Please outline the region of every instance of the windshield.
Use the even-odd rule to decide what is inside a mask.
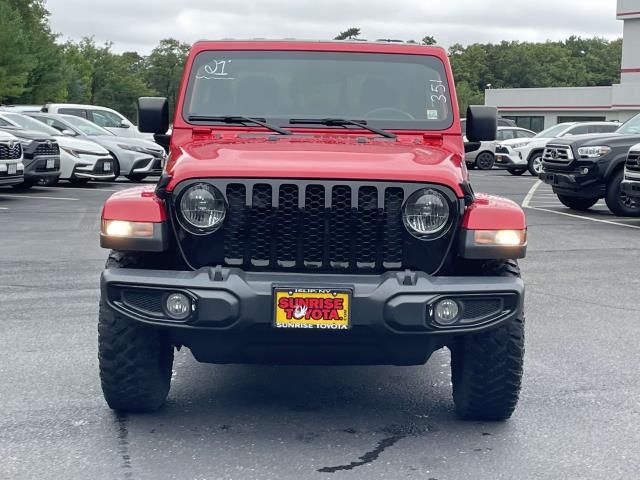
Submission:
[[[11,121],[25,129],[37,131],[43,133],[54,136],[58,136],[61,134],[57,130],[37,120],[28,117],[23,115],[12,113],[4,113],[3,115],[7,117]]]
[[[622,134],[640,134],[640,115],[636,115],[626,122],[615,131],[615,133]]]
[[[441,130],[451,126],[453,119],[450,94],[443,63],[434,56],[311,52],[239,51],[230,52],[202,52],[197,56],[191,73],[183,110],[184,119],[195,116],[239,116],[263,118],[277,125],[288,126],[291,119],[315,119],[334,118],[366,121],[370,125],[382,128]],[[206,120],[192,120],[191,123],[207,123]]]
[[[66,122],[74,126],[74,127],[85,135],[92,136],[113,135],[112,133],[105,129],[89,121],[82,118],[70,115],[64,115],[63,117]]]
[[[564,124],[559,124],[548,128],[540,132],[533,137],[535,138],[554,138],[558,136],[570,127],[572,125]]]

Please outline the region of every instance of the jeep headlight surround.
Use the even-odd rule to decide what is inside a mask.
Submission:
[[[226,217],[227,206],[223,194],[215,187],[207,183],[201,182],[189,186],[182,192],[176,203],[177,216],[180,224],[185,230],[194,235],[208,235],[213,233],[221,227]]]
[[[608,146],[590,146],[586,147],[582,147],[578,148],[578,153],[581,158],[599,158],[605,156],[611,152],[611,148]]]
[[[403,222],[408,232],[417,239],[424,240],[430,240],[438,238],[446,232],[451,224],[451,210],[448,199],[444,194],[433,188],[423,188],[413,193],[406,201],[403,207],[402,212]]]

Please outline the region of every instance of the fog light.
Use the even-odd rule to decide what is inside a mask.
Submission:
[[[587,174],[589,173],[589,169],[588,167],[584,167],[581,169],[581,173],[586,175]]]
[[[453,300],[449,299],[445,299],[438,302],[435,307],[435,321],[442,325],[450,325],[456,322],[460,310],[458,304]]]
[[[165,305],[166,312],[172,319],[179,320],[184,320],[191,314],[191,300],[185,295],[181,293],[173,293],[166,298]]]

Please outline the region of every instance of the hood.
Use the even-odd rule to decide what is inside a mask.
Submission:
[[[606,133],[604,134],[596,134],[580,135],[568,137],[564,137],[553,141],[553,144],[569,145],[575,148],[586,146],[608,146],[631,145],[640,142],[640,134],[632,135],[625,135],[614,133]]]
[[[104,135],[97,137],[87,137],[90,138],[94,138],[99,139],[101,144],[118,145],[122,145],[135,146],[151,150],[158,151],[163,151],[163,148],[154,142],[138,138],[125,137],[111,136]]]
[[[35,131],[16,128],[6,127],[0,127],[4,131],[9,133],[20,139],[35,140],[49,140],[54,141],[57,139],[45,133]]]
[[[12,140],[16,140],[18,138],[6,131],[0,130],[0,141]]]
[[[355,137],[345,138],[332,136],[321,140],[316,137],[295,137],[288,139],[278,137],[274,142],[266,138],[236,139],[227,143],[223,140],[194,140],[178,148],[173,147],[167,172],[172,178],[167,189],[172,190],[180,181],[192,178],[218,177],[223,178],[308,178],[348,180],[394,181],[435,183],[451,187],[459,197],[463,195],[460,184],[466,180],[461,156],[444,147],[441,142],[426,143],[422,136],[398,141],[370,140],[360,143]]]
[[[109,152],[103,147],[94,142],[87,139],[81,139],[73,137],[67,136],[57,136],[56,139],[61,147],[74,150],[79,150],[103,155],[107,155]]]
[[[511,146],[517,144],[523,144],[528,145],[531,143],[542,139],[526,138],[514,138],[498,142],[500,145]]]

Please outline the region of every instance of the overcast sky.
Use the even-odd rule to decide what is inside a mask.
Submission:
[[[447,47],[454,43],[497,42],[504,40],[539,41],[563,39],[573,34],[581,36],[599,36],[611,39],[622,36],[622,22],[615,20],[616,0],[608,0],[326,0],[111,0],[47,0],[53,29],[62,35],[62,39],[77,39],[93,35],[98,42],[113,41],[115,51],[135,50],[147,54],[162,38],[173,37],[188,43],[205,38],[289,38],[322,39],[332,38],[340,31],[352,26],[361,27],[363,39],[387,38],[420,40],[424,35],[434,35],[440,44]]]

